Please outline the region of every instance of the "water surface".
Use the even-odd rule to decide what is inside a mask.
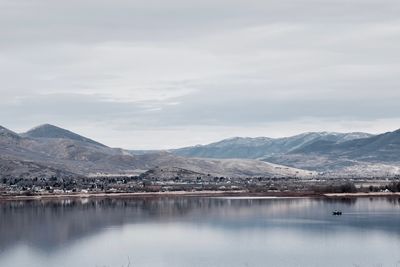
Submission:
[[[114,199],[11,202],[0,203],[0,267],[77,267],[166,266],[180,267],[197,266],[222,266],[226,267],[247,266],[302,266],[307,267],[336,266],[387,266],[400,267],[400,198],[365,198],[340,200],[299,198],[206,198],[181,197],[175,198]],[[343,210],[343,216],[332,216],[331,212],[336,209]]]

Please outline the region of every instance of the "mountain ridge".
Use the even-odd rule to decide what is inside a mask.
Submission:
[[[4,127],[0,127],[0,176],[20,175],[22,177],[57,175],[82,177],[108,175],[137,175],[152,170],[164,177],[168,175],[187,175],[191,177],[198,175],[228,176],[233,178],[254,177],[313,177],[318,174],[333,177],[349,177],[366,175],[371,176],[400,175],[400,130],[377,135],[362,133],[311,132],[283,138],[270,138],[266,137],[248,138],[237,137],[226,139],[207,145],[190,147],[173,150],[145,151],[138,152],[117,148],[111,148],[95,141],[56,126],[45,124],[20,135]],[[169,171],[161,173],[160,168]],[[184,155],[194,151],[193,155]]]
[[[252,138],[250,137],[236,137],[225,139],[205,145],[200,145],[169,150],[173,153],[181,156],[196,157],[225,158],[246,158],[255,159],[278,154],[284,154],[318,140],[322,140],[333,141],[339,143],[351,140],[374,136],[370,134],[359,132],[342,133],[332,132],[308,132],[288,137],[279,138],[259,137]]]
[[[106,147],[105,145],[93,140],[80,135],[73,132],[51,124],[42,124],[31,129],[26,132],[19,134],[23,137],[38,138],[55,138],[68,139],[91,143],[94,144],[101,146]]]
[[[227,176],[238,178],[252,176],[280,177],[301,175],[309,177],[315,174],[311,171],[298,169],[255,160],[227,160],[184,158],[166,151],[162,151],[137,155],[133,154],[129,151],[118,148],[111,148],[90,139],[61,128],[50,125],[42,125],[24,134],[21,134],[18,142],[11,142],[11,136],[4,137],[5,142],[0,142],[0,157],[3,171],[0,176],[14,175],[18,174],[29,178],[30,172],[14,170],[20,165],[21,170],[27,169],[32,171],[32,176],[54,174],[56,170],[61,175],[89,176],[104,175],[136,175],[157,167],[169,168],[173,170],[184,169],[189,173],[194,172],[219,176]],[[44,172],[39,172],[41,167]]]
[[[9,129],[4,127],[0,125],[0,137],[6,138],[9,137],[7,138],[19,139],[21,138],[20,135],[13,131],[9,130]]]

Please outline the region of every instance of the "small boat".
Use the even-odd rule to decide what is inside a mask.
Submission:
[[[342,215],[342,211],[336,210],[331,213],[333,214],[331,215],[338,216]]]

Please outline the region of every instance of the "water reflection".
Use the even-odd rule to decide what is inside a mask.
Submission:
[[[179,198],[106,199],[91,199],[77,200],[4,202],[0,204],[0,266],[3,259],[13,258],[12,253],[29,253],[22,248],[32,249],[53,255],[75,247],[104,235],[111,235],[100,239],[106,242],[126,242],[133,246],[139,241],[143,243],[151,240],[162,245],[154,245],[161,251],[176,252],[169,251],[168,242],[162,247],[164,241],[180,235],[196,236],[196,240],[185,240],[185,248],[179,247],[176,251],[195,249],[203,256],[203,266],[213,266],[206,262],[212,257],[218,257],[216,251],[208,253],[207,245],[211,242],[227,246],[226,241],[242,242],[254,245],[252,250],[243,249],[238,252],[247,251],[243,258],[254,257],[253,266],[266,266],[255,260],[260,257],[252,254],[256,252],[264,253],[255,245],[272,246],[285,254],[283,244],[287,247],[296,246],[289,242],[300,241],[309,246],[308,242],[317,242],[336,239],[339,235],[343,239],[355,235],[358,239],[369,233],[370,238],[382,235],[394,238],[395,246],[400,247],[400,198],[296,199],[252,199],[218,198],[193,198],[183,197]],[[147,257],[147,266],[180,266],[179,260],[165,264],[159,256],[152,265]],[[109,233],[114,229],[130,229],[126,235],[121,236]],[[337,217],[331,215],[331,210],[339,209],[343,211],[343,216]],[[284,255],[279,255],[280,262],[284,262]],[[135,236],[135,241],[131,238],[124,240],[130,235]],[[32,256],[23,255],[32,261]],[[214,258],[215,262],[225,262]],[[81,247],[82,252],[89,248]],[[285,266],[294,266],[287,262]],[[263,239],[268,235],[268,242]]]

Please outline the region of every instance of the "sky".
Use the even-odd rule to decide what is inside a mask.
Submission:
[[[135,149],[147,149],[170,148],[207,143],[234,136],[257,136],[280,137],[311,131],[360,131],[376,133],[400,129],[400,1],[396,0],[144,0],[70,0],[66,1],[42,0],[0,0],[0,125],[18,132],[23,132],[37,125],[49,123],[74,131],[111,146]]]

